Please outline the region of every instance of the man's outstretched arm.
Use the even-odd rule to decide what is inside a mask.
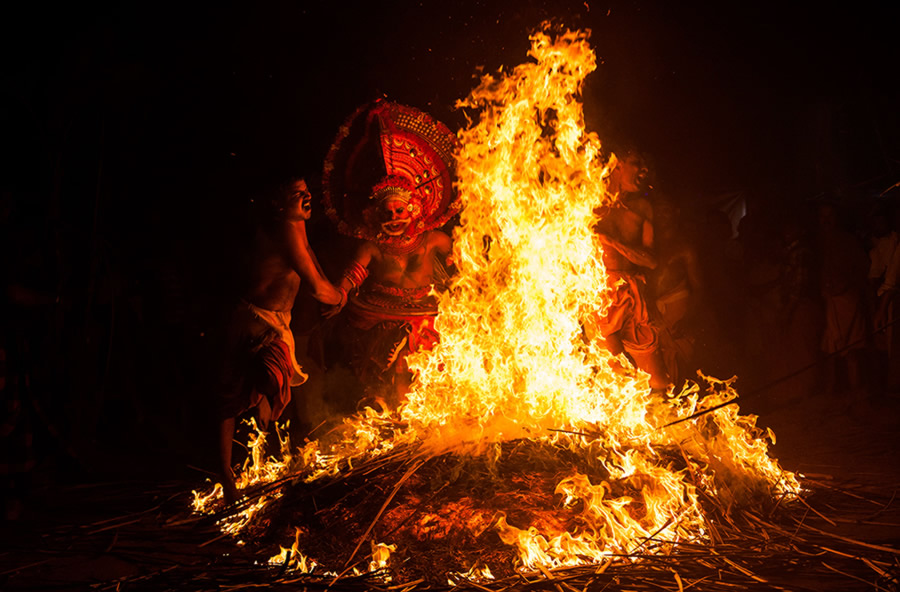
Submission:
[[[284,226],[285,242],[291,267],[297,272],[300,277],[310,283],[311,293],[315,299],[325,304],[334,305],[339,304],[343,299],[340,292],[325,276],[309,244],[305,226],[305,220],[286,220]]]
[[[637,247],[627,245],[608,234],[598,231],[597,234],[602,245],[614,249],[631,262],[636,265],[650,269],[655,269],[658,265],[658,261],[652,250],[643,246]]]

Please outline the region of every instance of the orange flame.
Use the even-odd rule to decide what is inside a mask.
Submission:
[[[579,97],[585,77],[597,67],[588,32],[567,31],[554,37],[544,31],[531,36],[530,61],[496,77],[487,74],[460,107],[479,110],[478,119],[460,133],[459,191],[464,207],[454,237],[454,257],[459,271],[448,292],[441,294],[435,326],[442,338],[433,350],[412,354],[407,361],[415,376],[407,401],[398,411],[402,423],[370,409],[347,421],[347,439],[324,454],[315,441],[273,470],[250,467],[251,479],[273,479],[287,471],[303,471],[307,480],[339,472],[342,467],[410,443],[429,453],[481,454],[500,442],[521,438],[543,439],[585,455],[604,468],[609,478],[599,483],[578,472],[563,478],[554,491],[566,506],[582,509],[573,525],[509,524],[501,514],[495,524],[502,541],[517,548],[521,566],[547,568],[608,561],[611,554],[628,554],[651,546],[660,553],[683,540],[704,539],[707,530],[697,491],[738,501],[753,494],[794,496],[801,490],[796,478],[768,456],[768,444],[752,416],[739,416],[736,405],[725,406],[698,419],[666,427],[670,423],[737,397],[731,382],[702,376],[706,392],[699,385],[662,397],[652,397],[647,376],[586,337],[594,314],[608,306],[606,270],[593,231],[596,208],[617,197],[608,193],[606,179],[616,159],[603,160],[598,136],[586,131]],[[679,450],[688,469],[676,470],[661,460],[660,448]],[[631,495],[614,494],[616,483],[628,483]],[[373,545],[373,564],[382,564]]]
[[[419,435],[441,447],[468,442],[480,446],[492,441],[546,434],[546,429],[586,423],[615,424],[620,434],[642,425],[649,402],[645,376],[611,371],[608,351],[583,338],[585,322],[603,305],[607,278],[592,230],[596,208],[611,197],[606,192],[607,165],[601,160],[599,138],[585,132],[581,106],[576,100],[585,76],[595,68],[595,58],[583,33],[566,33],[554,41],[543,32],[532,37],[532,63],[523,64],[499,80],[487,75],[461,106],[481,109],[479,122],[460,134],[459,190],[464,206],[454,240],[454,255],[459,273],[449,292],[442,296],[436,327],[442,339],[433,352],[414,355],[407,362],[418,376],[402,414]]]
[[[299,550],[299,540],[301,533],[301,528],[295,528],[295,540],[290,548],[280,547],[280,553],[270,558],[268,563],[271,565],[283,566],[287,570],[294,571],[306,574],[312,573],[317,566],[317,562],[310,559]]]
[[[371,560],[368,567],[370,572],[374,572],[385,569],[388,567],[389,560],[391,553],[397,550],[396,545],[390,545],[382,543],[371,542]]]

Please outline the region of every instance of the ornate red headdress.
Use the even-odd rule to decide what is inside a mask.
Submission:
[[[458,145],[457,137],[445,126],[422,111],[404,105],[378,100],[356,110],[341,127],[326,159],[323,179],[325,212],[345,235],[388,243],[402,243],[423,232],[440,227],[459,211],[459,205],[453,185],[455,166],[454,152]],[[407,201],[412,220],[405,236],[389,236],[382,233],[377,221],[377,208],[384,197],[400,194]]]

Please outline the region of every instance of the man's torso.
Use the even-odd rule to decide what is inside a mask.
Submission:
[[[301,279],[297,272],[292,268],[286,254],[286,246],[277,239],[260,232],[256,240],[254,255],[248,273],[248,285],[245,293],[247,300],[256,306],[271,311],[291,311],[300,286]]]
[[[628,204],[622,202],[612,207],[609,212],[601,221],[598,227],[626,245],[637,247],[644,246],[644,226],[647,221],[647,217],[642,211],[641,203],[636,201]],[[637,272],[640,268],[615,249],[604,249],[603,257],[604,263],[608,270],[630,273]]]
[[[428,232],[423,235],[421,243],[409,252],[395,252],[381,245],[376,245],[377,255],[373,258],[372,275],[371,279],[380,284],[406,289],[423,287],[432,285],[435,281],[438,251],[435,232]]]

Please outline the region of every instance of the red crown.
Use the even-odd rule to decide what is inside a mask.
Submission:
[[[455,169],[454,153],[458,146],[457,138],[448,128],[424,112],[404,105],[379,100],[357,109],[341,127],[326,160],[323,181],[326,212],[343,234],[371,240],[383,240],[371,214],[365,211],[383,196],[393,191],[407,191],[418,212],[408,230],[413,235],[442,226],[460,209],[452,182]]]

